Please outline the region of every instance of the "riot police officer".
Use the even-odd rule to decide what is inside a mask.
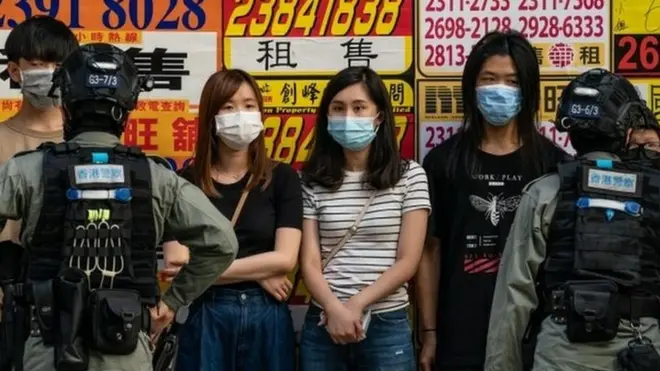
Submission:
[[[659,128],[657,122],[630,82],[601,68],[582,73],[563,90],[555,122],[558,131],[567,132],[578,155],[577,160],[560,164],[558,172],[538,179],[528,185],[523,194],[503,255],[492,307],[485,371],[516,371],[522,368],[521,342],[536,309],[539,327],[533,369],[558,371],[591,370],[660,370],[657,348],[660,344],[660,332],[658,328],[660,281],[660,173],[643,145],[631,152],[630,135],[639,130]]]
[[[153,85],[151,78],[140,76],[131,58],[121,50],[110,44],[85,44],[68,57],[54,75],[52,95],[61,95],[64,118],[64,143],[46,143],[35,151],[18,154],[0,169],[0,225],[6,220],[23,218],[21,241],[26,250],[22,262],[24,281],[13,290],[17,305],[27,308],[29,315],[29,335],[25,344],[24,366],[25,370],[152,370],[149,333],[156,335],[171,321],[176,310],[189,304],[209,287],[232,262],[237,251],[237,241],[231,225],[197,188],[147,157],[139,149],[121,145],[119,139],[142,90],[150,90]],[[157,262],[156,247],[166,229],[190,249],[190,260],[173,282],[169,290],[160,297],[156,277]]]

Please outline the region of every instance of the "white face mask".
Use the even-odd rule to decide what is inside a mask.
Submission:
[[[235,150],[242,150],[248,147],[259,135],[264,128],[261,118],[261,113],[256,111],[240,111],[224,114],[215,115],[216,129],[216,133],[227,146]]]

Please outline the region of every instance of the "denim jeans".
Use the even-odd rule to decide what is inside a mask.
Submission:
[[[261,289],[240,290],[212,287],[191,307],[191,312],[179,338],[179,348],[176,364],[176,371],[295,371],[295,339],[292,320],[288,306],[278,301]]]
[[[300,371],[415,371],[416,367],[412,336],[406,310],[404,309],[378,314],[373,314],[367,331],[366,339],[357,343],[342,345],[334,344],[324,326],[318,326],[321,309],[314,305],[310,305],[302,331],[302,337],[300,347]]]

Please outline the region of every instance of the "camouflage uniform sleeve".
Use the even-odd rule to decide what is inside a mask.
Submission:
[[[495,288],[487,340],[485,371],[522,371],[521,343],[532,313],[540,303],[535,290],[536,276],[540,265],[545,260],[546,246],[543,231],[547,222],[544,217],[545,203],[538,199],[540,185],[536,184],[524,191],[504,249]]]
[[[238,242],[230,221],[222,215],[199,189],[187,181],[177,176],[174,172],[170,172],[168,177],[172,183],[174,200],[169,214],[165,219],[165,223],[168,228],[165,232],[190,249],[190,262],[183,267],[162,299],[171,309],[176,311],[180,306],[188,305],[205,291],[228,268],[235,258],[238,250]]]

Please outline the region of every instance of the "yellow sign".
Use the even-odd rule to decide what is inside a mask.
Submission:
[[[571,81],[568,79],[563,81],[541,81],[540,102],[539,112],[541,117],[541,121],[554,121],[560,97],[563,90],[568,84]]]
[[[612,34],[652,34],[660,32],[660,0],[612,0]]]
[[[417,95],[418,105],[417,117],[420,122],[429,121],[462,121],[463,117],[463,103],[461,93],[461,85],[460,81],[438,81],[424,80],[418,82]]]
[[[355,0],[280,0],[262,1],[248,0],[237,5],[228,6],[224,9],[227,13],[224,37],[234,37],[249,36],[260,37],[265,35],[274,36],[344,36],[350,33],[357,36],[376,35],[391,35],[395,28],[401,15],[403,0],[385,0],[381,6],[381,0],[362,0],[357,5]]]

